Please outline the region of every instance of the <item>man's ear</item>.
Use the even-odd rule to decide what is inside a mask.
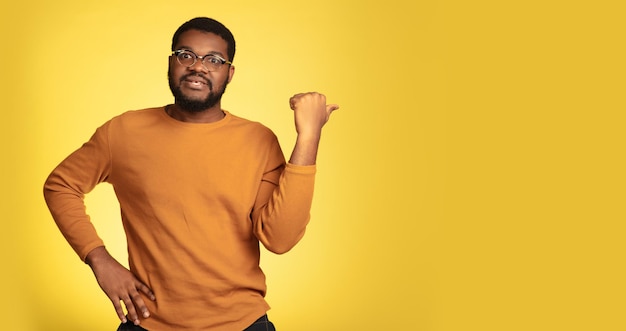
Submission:
[[[234,75],[235,71],[235,66],[231,64],[229,68],[228,79],[228,83],[230,83]]]

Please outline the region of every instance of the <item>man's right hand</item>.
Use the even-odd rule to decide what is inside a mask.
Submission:
[[[92,269],[99,285],[112,302],[119,318],[123,324],[127,322],[121,302],[123,302],[128,313],[128,316],[135,325],[140,325],[139,312],[143,318],[148,318],[150,314],[139,292],[143,293],[149,298],[154,301],[156,299],[151,289],[137,279],[128,269],[123,266],[108,253],[104,247],[98,247],[91,251],[87,256],[85,261]]]

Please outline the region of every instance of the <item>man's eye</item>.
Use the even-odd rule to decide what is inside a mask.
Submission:
[[[215,57],[208,57],[207,60],[209,63],[214,64],[220,64],[222,63],[221,60]]]

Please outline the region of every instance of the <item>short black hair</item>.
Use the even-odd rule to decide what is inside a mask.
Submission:
[[[235,40],[233,35],[229,29],[221,23],[213,19],[206,17],[196,17],[182,24],[176,31],[173,36],[172,43],[172,51],[174,51],[180,37],[183,33],[189,30],[197,30],[205,32],[213,33],[219,36],[227,42],[227,50],[228,60],[232,62],[234,60],[235,50]]]

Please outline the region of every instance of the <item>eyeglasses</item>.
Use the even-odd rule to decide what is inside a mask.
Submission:
[[[177,50],[172,53],[172,55],[176,56],[178,62],[182,65],[186,67],[190,67],[194,65],[199,58],[204,67],[210,71],[216,71],[220,69],[223,64],[232,64],[232,62],[226,60],[219,56],[215,54],[210,54],[203,56],[198,56],[193,52],[189,50]]]

